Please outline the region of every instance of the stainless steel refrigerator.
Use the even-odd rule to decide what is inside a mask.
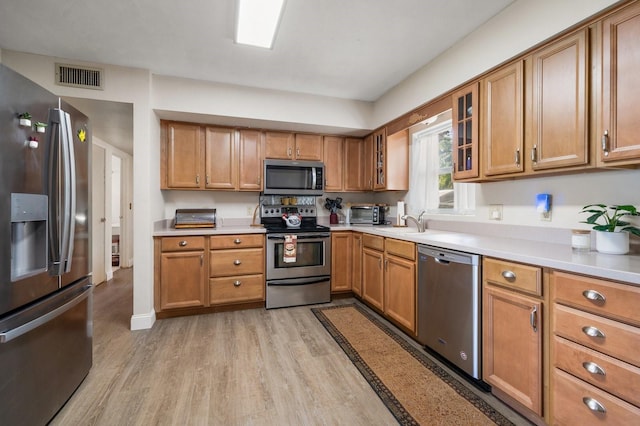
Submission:
[[[46,90],[0,63],[0,369],[0,425],[41,425],[50,421],[82,382],[92,366],[92,287],[90,269],[90,202],[89,198],[90,132],[88,118]],[[47,124],[38,129],[37,124]]]

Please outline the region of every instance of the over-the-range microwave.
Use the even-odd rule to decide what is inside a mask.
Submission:
[[[263,193],[267,195],[308,195],[319,196],[323,194],[324,188],[324,165],[322,162],[267,159],[264,162],[264,184]]]

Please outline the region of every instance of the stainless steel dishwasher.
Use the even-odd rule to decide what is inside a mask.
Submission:
[[[481,312],[480,255],[472,254],[425,245],[419,245],[418,284],[418,341],[456,366],[476,380],[481,380]]]

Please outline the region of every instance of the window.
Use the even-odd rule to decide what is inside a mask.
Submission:
[[[454,183],[453,179],[452,136],[452,129],[451,110],[448,110],[411,128],[410,162],[410,189],[407,194],[406,201],[408,205],[408,211],[416,214],[423,210],[429,213],[460,214],[471,214],[475,208],[475,184],[463,183]]]

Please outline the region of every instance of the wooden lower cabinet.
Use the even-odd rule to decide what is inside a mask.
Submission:
[[[395,323],[414,336],[416,332],[416,264],[415,243],[365,234],[362,238],[362,298],[365,302],[378,310]]]
[[[504,399],[532,421],[540,424],[544,415],[543,409],[544,391],[544,357],[543,344],[545,337],[544,306],[541,268],[490,258],[483,258],[483,380],[491,385],[493,393]]]
[[[344,292],[352,290],[352,233],[348,231],[346,232],[332,232],[331,235],[332,252],[331,257],[331,292]]]
[[[640,425],[640,314],[637,307],[640,302],[640,288],[622,283],[558,271],[552,271],[551,278],[553,337],[552,342],[552,379],[551,383],[552,423],[559,425],[592,424]]]
[[[265,300],[265,284],[264,271],[265,265],[264,236],[260,234],[238,235],[229,235],[211,236],[209,243],[211,249],[209,253],[209,302],[212,306],[236,303],[245,303]]]
[[[363,252],[362,239],[362,233],[356,232],[352,232],[352,276],[351,285],[353,293],[358,296],[362,296],[362,256]]]
[[[384,308],[384,291],[383,260],[384,256],[382,252],[364,246],[362,258],[362,299],[367,303],[382,312]]]
[[[156,240],[156,269],[159,265],[159,271],[156,271],[156,311],[181,308],[203,307],[207,304],[205,287],[206,267],[204,259],[204,237],[168,237]]]

